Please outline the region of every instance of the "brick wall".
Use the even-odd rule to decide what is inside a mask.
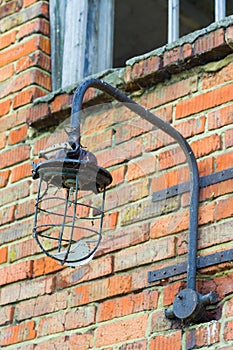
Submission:
[[[149,284],[147,278],[148,271],[186,261],[189,207],[189,195],[185,194],[152,204],[152,192],[187,181],[189,177],[188,167],[183,154],[173,140],[120,105],[110,103],[103,94],[90,89],[86,95],[85,106],[89,108],[82,123],[82,143],[97,155],[99,164],[108,168],[113,176],[113,182],[107,193],[103,239],[95,258],[87,265],[74,269],[62,267],[42,254],[32,237],[34,203],[37,183],[32,181],[30,161],[38,158],[38,151],[64,139],[64,134],[58,124],[69,117],[74,87],[50,94],[50,66],[48,7],[47,1],[0,1],[0,77],[1,81],[0,98],[0,223],[0,347],[4,349],[40,350],[48,349],[159,350],[210,349],[233,350],[233,272],[231,262],[217,265],[198,271],[197,288],[200,293],[217,292],[220,299],[215,309],[209,310],[198,324],[186,325],[165,318],[164,310],[172,304],[177,293],[186,286],[186,274]],[[174,44],[128,61],[125,68],[103,73],[102,78],[130,94],[134,100],[176,127],[189,142],[197,158],[200,175],[204,176],[233,166],[232,105],[233,87],[233,19],[230,18],[184,38]],[[204,255],[232,248],[232,178],[201,190],[200,197],[198,255]],[[93,195],[90,199],[94,204],[97,200]]]

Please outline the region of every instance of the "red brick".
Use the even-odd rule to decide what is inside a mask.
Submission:
[[[27,108],[26,119],[27,123],[30,125],[34,122],[38,120],[42,120],[49,115],[50,111],[47,103],[41,103],[33,106],[28,109]]]
[[[197,159],[198,158],[207,155],[217,150],[220,150],[222,147],[222,143],[221,136],[216,134],[210,136],[191,143],[191,147]]]
[[[166,306],[173,304],[175,296],[183,289],[184,289],[184,282],[177,282],[172,284],[171,284],[165,287],[163,293],[163,305]]]
[[[159,165],[159,169],[161,170],[169,168],[174,166],[180,164],[184,163],[186,161],[186,157],[183,151],[180,147],[175,146],[169,150],[164,151],[160,153],[158,157]]]
[[[40,46],[39,46],[42,51],[49,55],[50,55],[51,51],[50,53],[50,39],[43,36],[41,36],[40,39]]]
[[[6,147],[6,134],[2,134],[0,137],[0,150]]]
[[[100,153],[96,154],[98,162],[101,166],[106,167],[122,163],[127,160],[127,161],[141,155],[142,151],[142,141],[143,140],[140,139],[136,140],[132,140],[122,145],[119,145],[111,149],[109,149],[105,151],[101,151]]]
[[[19,281],[17,284],[11,284],[2,287],[1,292],[1,296],[0,305],[5,305],[13,303],[17,300],[18,302],[22,300],[31,299],[38,296],[46,294],[50,294],[54,292],[54,276],[46,276],[46,277],[34,280]]]
[[[3,226],[4,224],[9,223],[14,221],[15,205],[12,206],[3,208],[5,209],[0,212],[0,221]]]
[[[0,68],[0,82],[2,82],[12,77],[15,72],[14,66],[15,65],[11,64],[7,66],[2,68],[1,70]]]
[[[86,147],[88,147],[86,148],[92,152],[93,152],[105,149],[112,146],[112,141],[113,131],[112,129],[108,129],[98,133],[93,134],[90,136],[85,137],[81,138],[81,144]]]
[[[1,307],[0,320],[0,324],[1,326],[9,324],[12,322],[14,314],[14,307],[12,306],[4,306],[6,307]]]
[[[232,80],[231,78],[231,74],[233,66],[233,63],[231,63],[224,67],[213,75],[214,74],[210,74],[205,78],[203,79],[202,88],[204,89],[208,89]]]
[[[145,135],[144,140],[145,138],[145,150],[146,152],[150,152],[156,150],[173,143],[175,142],[173,138],[161,130],[155,130]]]
[[[200,194],[200,201],[203,201],[213,199],[225,194],[229,194],[232,192],[233,184],[233,179],[230,180],[221,182],[217,184],[201,189]]]
[[[30,56],[23,57],[18,60],[16,64],[16,72],[19,73],[31,67],[36,66],[37,66],[43,69],[48,72],[50,72],[51,66],[51,62],[50,57],[41,51],[35,51],[35,52],[29,55]]]
[[[0,188],[5,187],[7,185],[10,174],[10,170],[5,170],[7,171],[1,171],[0,174]]]
[[[10,45],[15,43],[16,39],[16,33],[18,32],[14,31],[12,31],[10,32],[5,34],[1,34],[0,41],[0,50],[1,50],[10,46]]]
[[[15,218],[16,220],[27,217],[33,214],[34,214],[35,210],[35,201],[36,200],[32,199],[17,204],[16,206],[15,213]]]
[[[135,65],[131,68],[132,72],[131,75],[131,79],[135,80],[136,79],[149,75],[155,72],[161,68],[162,62],[161,58],[158,56],[152,56],[148,58],[134,64]]]
[[[197,91],[197,77],[193,76],[195,77],[193,77],[176,82],[169,85],[164,86],[162,89],[156,90],[147,94],[144,94],[141,98],[139,102],[141,104],[146,108],[149,109],[154,108],[161,105],[174,100],[178,99],[178,98],[189,94],[193,92]]]
[[[226,130],[225,135],[225,147],[228,148],[233,146],[233,131],[231,128],[230,130]]]
[[[155,192],[176,185],[180,184],[184,182],[189,181],[189,170],[187,166],[183,166],[173,170],[168,170],[157,177],[153,177],[152,180],[152,192]]]
[[[204,116],[196,118],[190,119],[188,119],[188,120],[175,125],[175,127],[182,135],[186,139],[192,136],[202,133],[204,133],[205,129],[206,118]]]
[[[209,51],[213,50],[213,49],[225,44],[224,34],[224,30],[222,28],[206,34],[198,38],[194,43],[194,55],[199,54],[205,53]]]
[[[232,317],[233,315],[233,298],[231,298],[228,302],[227,300],[225,312],[226,317]]]
[[[15,48],[10,48],[1,53],[0,54],[0,66],[3,67],[12,62],[16,61],[20,58],[24,56],[26,56],[35,51],[40,47],[40,38],[38,37],[33,37],[23,43],[21,43],[16,46],[13,47]]]
[[[123,229],[115,231],[111,234],[104,235],[101,242],[98,252],[100,255],[124,248],[144,242],[148,240],[149,238],[149,224],[145,223],[145,224],[138,225],[135,227],[127,227],[127,229]]]
[[[11,169],[11,178],[10,178],[12,183],[16,182],[22,179],[24,179],[30,176],[31,176],[32,172],[32,167],[30,163],[28,161],[27,163],[16,166]]]
[[[26,261],[7,266],[2,267],[2,272],[0,278],[0,285],[4,285],[32,277],[32,261]]]
[[[0,102],[0,117],[4,115],[9,113],[12,102],[12,100],[6,100],[2,102]]]
[[[39,89],[41,88],[34,87],[30,87],[32,88],[28,88],[20,92],[14,97],[13,106],[15,109],[22,106],[27,104],[33,102],[33,100],[46,94],[44,90]]]
[[[151,241],[139,246],[131,247],[126,250],[121,250],[115,254],[114,263],[114,270],[119,271],[135,267],[141,266],[141,265],[173,257],[175,254],[175,242],[174,237],[170,237],[164,239]]]
[[[30,191],[29,187],[30,183],[29,181],[25,181],[18,184],[16,184],[1,190],[0,203],[1,206],[12,202],[14,203],[18,200],[22,198],[24,198],[28,196]]]
[[[45,19],[40,18],[28,23],[25,23],[20,29],[17,34],[17,38],[20,40],[25,37],[31,35],[29,34],[37,33],[41,33],[47,36],[48,36],[50,31],[49,24]]]
[[[137,161],[131,162],[128,163],[126,178],[127,181],[131,181],[137,179],[141,177],[147,176],[147,175],[152,173],[155,172],[156,168],[156,157],[154,156],[147,156],[149,157],[145,157]]]
[[[202,326],[201,326],[196,329],[192,329],[187,331],[186,339],[187,349],[191,350],[192,349],[196,349],[201,348],[204,346],[209,346],[218,342],[219,342],[220,338],[220,324],[216,322],[210,322],[209,324]]]
[[[55,260],[49,257],[42,257],[38,259],[36,259],[34,260],[33,271],[33,276],[36,277],[43,275],[45,275],[53,272],[58,271],[64,268],[63,266],[59,265],[59,263]]]
[[[216,159],[216,171],[220,171],[226,169],[227,169],[233,166],[233,152],[229,152],[217,156]]]
[[[4,247],[0,249],[0,264],[7,262],[8,254],[8,248],[6,247]]]
[[[29,235],[31,235],[33,228],[34,223],[33,222],[33,217],[31,218],[20,222],[15,222],[10,226],[11,227],[7,226],[3,228],[0,228],[0,244],[11,242]],[[15,209],[15,206],[12,207]],[[13,213],[14,215],[14,210]]]
[[[9,133],[8,140],[8,144],[12,145],[23,141],[25,140],[27,136],[28,126],[26,125],[13,130]]]
[[[14,326],[6,327],[4,328],[4,332],[1,332],[0,337],[0,344],[1,346],[5,346],[14,344],[29,340],[34,339],[36,335],[35,327],[35,323],[34,321],[30,321],[23,324],[19,324]]]
[[[113,180],[109,187],[113,187],[119,185],[124,182],[126,171],[126,165],[120,165],[122,166],[118,166],[110,171],[111,175],[113,179]]]
[[[131,120],[129,124],[122,124],[118,127],[114,127],[116,134],[115,136],[116,140],[116,144],[118,144],[131,139],[135,137],[145,133],[153,129],[153,124],[141,118],[139,119],[134,118],[136,119]]]
[[[180,350],[182,349],[182,331],[180,330],[176,330],[178,331],[169,332],[169,334],[159,335],[151,339],[150,344],[150,349],[157,350],[169,350],[173,349]]]
[[[42,341],[40,341],[36,346],[36,350],[58,350],[56,349],[63,350],[75,350],[75,348],[70,345],[70,339],[66,336],[61,336],[53,338]],[[84,346],[82,349],[85,349],[85,345],[87,345],[86,349],[88,349],[88,346],[86,342]],[[35,348],[33,344],[33,349],[29,349],[31,350],[34,350]],[[20,349],[22,348],[18,349],[16,350],[22,350]],[[81,343],[81,339],[79,339],[80,341]],[[80,347],[79,350],[81,350]],[[83,342],[82,345],[84,344]]]
[[[123,342],[127,340],[136,339],[145,336],[147,324],[148,315],[143,315],[139,316],[135,316],[124,320],[116,321],[112,323],[104,324],[98,327],[97,331],[96,346],[99,347]]]
[[[233,84],[229,84],[221,87],[217,89],[206,92],[181,101],[177,103],[176,110],[176,117],[177,119],[185,117],[202,111],[207,110],[210,108],[215,107],[227,102],[232,101],[233,97]]]
[[[94,259],[90,264],[79,267],[74,270],[72,269],[64,269],[57,273],[57,277],[56,286],[58,290],[66,288],[81,282],[88,281],[98,278],[102,278],[105,276],[110,275],[113,271],[113,260],[111,256],[104,257],[98,259]]]
[[[81,285],[76,288],[72,289],[71,302],[71,306],[77,306],[90,303],[94,301],[105,299],[105,298],[122,294],[122,295],[130,292],[131,288],[131,276],[127,274],[128,275],[115,276],[103,279],[98,280],[94,283],[87,284]]]
[[[49,314],[57,311],[61,312],[61,310],[66,309],[68,304],[68,296],[69,296],[67,291],[61,292],[49,295],[40,296],[35,299],[27,300],[16,304],[15,309],[14,318],[18,321],[26,320],[30,318]]]
[[[217,220],[217,221],[228,217],[232,217],[233,213],[233,197],[231,197],[221,200],[218,201],[216,206],[215,213],[215,220]]]
[[[63,95],[57,95],[52,102],[50,108],[51,108],[51,112],[54,113],[60,112],[61,110],[65,110],[65,111],[69,108],[71,108],[73,96],[71,95],[65,94],[61,94]]]
[[[68,349],[67,347],[66,350],[74,350],[93,349],[94,347],[94,334],[93,330],[90,330],[85,333],[80,333],[72,334],[69,339]],[[50,347],[49,347],[48,350],[52,348]],[[60,349],[62,350],[59,346],[58,348]]]
[[[150,310],[157,308],[159,292],[150,290],[135,294],[105,301],[100,304],[98,311],[98,316],[97,320],[100,322],[113,319],[117,317],[121,317],[139,312],[141,311]]]
[[[167,66],[171,64],[180,60],[182,60],[182,47],[178,46],[180,47],[176,47],[168,51],[165,51],[164,56],[164,66]]]
[[[233,107],[232,105],[217,109],[219,110],[213,111],[215,112],[210,112],[208,115],[208,126],[209,130],[216,129],[226,125],[231,124],[233,123]]]
[[[29,109],[27,108],[23,108],[13,112],[12,111],[10,118],[8,118],[8,116],[1,117],[0,120],[0,131],[2,132],[17,126],[25,122],[26,109]]]

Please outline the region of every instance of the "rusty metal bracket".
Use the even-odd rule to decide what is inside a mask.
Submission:
[[[149,271],[148,276],[148,282],[151,283],[156,282],[160,280],[179,275],[187,272],[187,262],[183,262],[183,263],[178,264],[160,269],[155,271]],[[198,257],[197,260],[197,269],[199,269],[212,266],[218,264],[226,262],[233,261],[233,249],[232,249],[220,252],[218,252],[205,256]]]
[[[155,202],[169,198],[187,192],[189,192],[190,188],[190,182],[188,181],[189,182],[185,182],[178,185],[172,186],[163,190],[158,191],[153,193],[152,197],[152,201]],[[200,188],[204,188],[217,183],[233,178],[233,167],[228,169],[224,170],[205,176],[199,178],[199,186]]]

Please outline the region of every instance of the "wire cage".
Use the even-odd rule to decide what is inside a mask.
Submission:
[[[34,165],[33,174],[34,179],[39,178],[39,183],[34,220],[34,224],[33,235],[40,247],[46,255],[60,262],[60,264],[75,267],[89,262],[93,257],[99,245],[102,234],[102,228],[104,213],[105,190],[112,180],[111,174],[106,170],[98,166],[91,156],[92,152],[84,151],[89,156],[84,159],[71,159],[68,157],[49,160]],[[102,198],[100,207],[95,207],[91,205],[90,193],[99,194]]]

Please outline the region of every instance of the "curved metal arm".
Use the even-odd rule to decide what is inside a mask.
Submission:
[[[71,115],[71,135],[79,139],[80,135],[80,117],[79,117],[83,102],[84,95],[88,88],[92,87],[100,90],[111,96],[118,101],[121,102],[128,108],[160,129],[177,141],[185,154],[189,166],[190,174],[190,206],[189,229],[189,245],[188,258],[187,281],[187,287],[196,290],[196,262],[197,242],[198,220],[199,185],[199,177],[196,159],[190,146],[183,136],[174,128],[169,124],[165,122],[129,98],[118,89],[101,80],[95,79],[88,79],[77,88],[74,94]]]

